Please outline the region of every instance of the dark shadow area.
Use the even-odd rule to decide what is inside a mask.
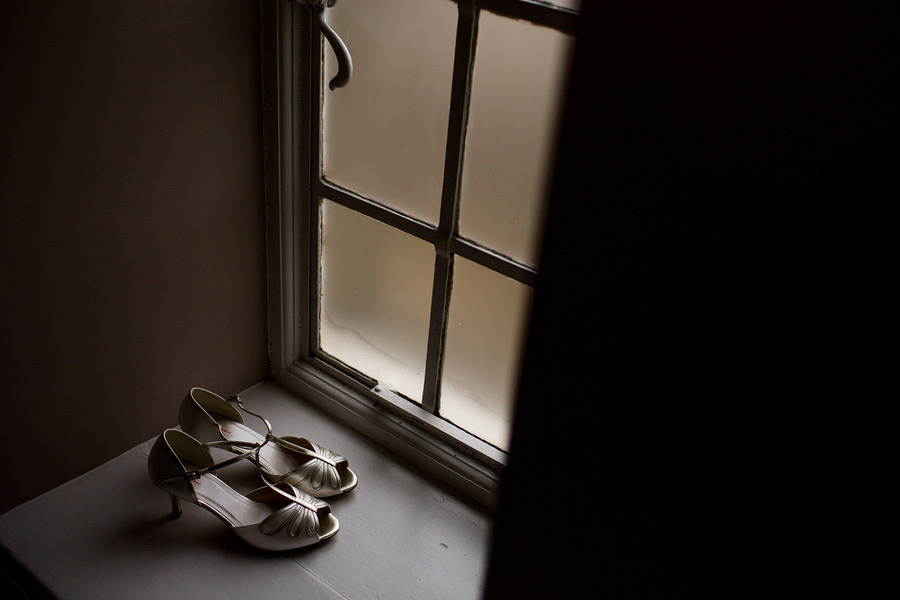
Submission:
[[[810,594],[815,588],[863,590],[867,580],[851,572],[851,555],[866,552],[855,537],[875,521],[873,462],[879,455],[877,376],[887,368],[878,339],[885,334],[888,278],[887,239],[877,228],[896,189],[896,8],[878,4],[585,2],[552,194],[531,334],[525,358],[509,466],[504,476],[486,598],[746,598]]]
[[[0,597],[7,598],[11,600],[51,600],[55,598],[31,573],[11,557],[5,548],[0,548]]]

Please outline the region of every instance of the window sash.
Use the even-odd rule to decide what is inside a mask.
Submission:
[[[278,90],[278,94],[266,96],[266,146],[268,255],[272,368],[276,380],[300,393],[387,445],[410,457],[486,505],[491,505],[507,454],[437,416],[443,344],[454,255],[459,256],[534,288],[537,270],[456,234],[458,204],[479,11],[483,9],[574,34],[578,12],[526,0],[459,0],[456,40],[440,219],[435,227],[328,181],[322,175],[323,52],[328,51],[308,9],[274,0],[262,3],[264,67],[264,90]],[[424,396],[422,406],[376,386],[377,382],[321,351],[318,340],[321,205],[324,200],[335,202],[416,237],[435,247],[435,265]]]

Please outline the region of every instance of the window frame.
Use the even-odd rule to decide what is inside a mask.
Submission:
[[[451,0],[459,6],[440,220],[437,226],[424,223],[335,185],[321,177],[321,152],[322,58],[327,48],[306,4],[281,0],[261,1],[267,249],[269,353],[274,380],[488,508],[495,506],[500,476],[508,454],[438,416],[437,391],[426,386],[422,406],[378,386],[375,381],[356,371],[351,377],[339,361],[316,355],[311,316],[318,314],[319,278],[314,276],[319,264],[319,198],[326,198],[395,227],[433,245],[436,249],[431,324],[427,348],[426,382],[438,382],[443,339],[441,318],[445,320],[453,258],[457,254],[534,288],[537,278],[536,270],[455,235],[456,221],[479,10],[529,21],[575,35],[578,12],[527,0]],[[302,165],[318,164],[318,177]]]

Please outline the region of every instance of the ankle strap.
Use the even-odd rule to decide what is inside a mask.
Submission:
[[[226,402],[234,402],[240,410],[257,418],[263,422],[266,428],[267,432],[265,437],[265,441],[261,446],[272,440],[274,436],[272,435],[273,429],[269,421],[262,416],[248,409],[244,406],[240,397],[236,395],[226,398]]]
[[[314,451],[274,435],[271,425],[268,420],[260,415],[245,408],[239,396],[230,396],[226,401],[235,403],[239,409],[262,420],[266,426],[267,430],[264,445],[271,441],[275,444],[289,450],[314,458],[318,459],[332,466],[338,466],[335,462],[326,456]],[[347,460],[340,457],[345,462]]]
[[[178,476],[157,480],[161,484],[169,483],[180,480],[189,481],[198,479],[203,475],[238,462],[254,455],[258,455],[259,450],[263,444],[254,444],[243,442],[235,442],[221,441],[219,442],[209,442],[200,444],[205,448],[216,446],[227,446],[230,448],[237,446],[250,448],[250,450],[239,454],[224,461],[203,468],[186,471]]]

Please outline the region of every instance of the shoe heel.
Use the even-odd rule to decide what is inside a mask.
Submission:
[[[172,518],[178,518],[182,513],[180,498],[174,495],[170,495],[171,504],[172,510],[171,514]]]

